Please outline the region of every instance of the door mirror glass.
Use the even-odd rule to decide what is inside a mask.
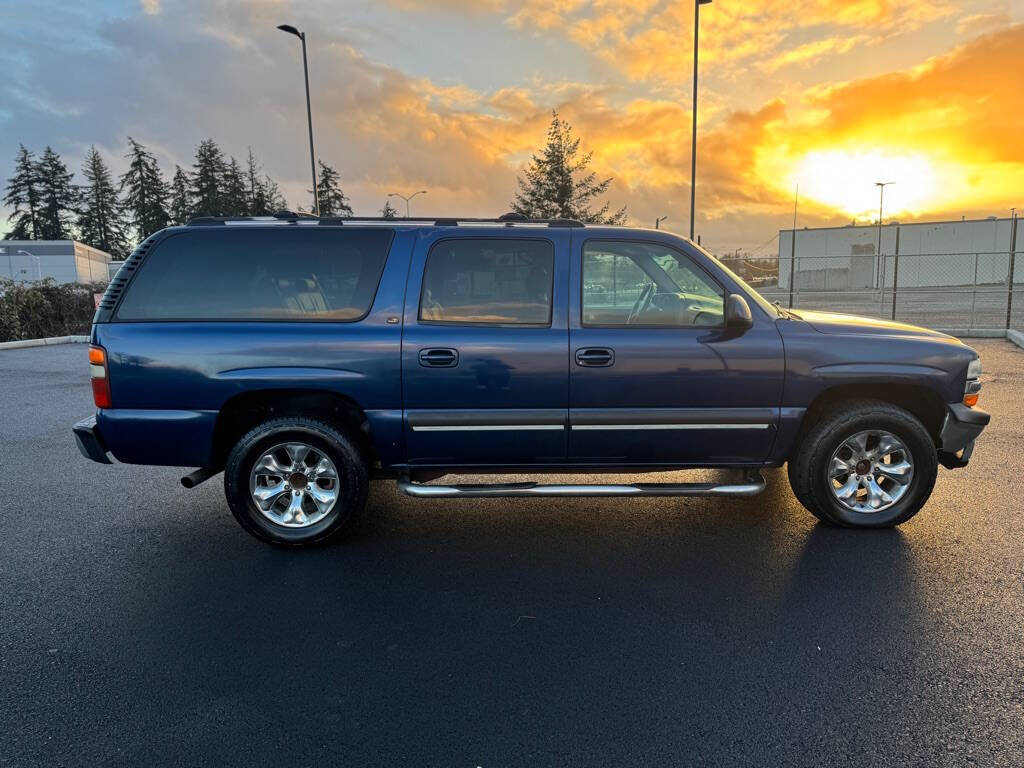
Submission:
[[[747,329],[751,327],[753,323],[751,310],[745,298],[738,294],[733,293],[728,296],[726,304],[726,326],[733,329]]]

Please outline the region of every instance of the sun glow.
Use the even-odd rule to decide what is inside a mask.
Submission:
[[[893,182],[885,190],[885,216],[904,214],[915,215],[944,202],[948,188],[942,182],[940,168],[924,154],[892,154],[882,151],[815,150],[807,153],[798,164],[793,175],[793,182],[799,184],[801,197],[807,197],[857,218],[877,216],[879,201],[879,192],[876,182]]]

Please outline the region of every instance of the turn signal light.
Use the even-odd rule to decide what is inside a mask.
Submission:
[[[969,394],[965,395],[963,399],[963,403],[969,407],[974,407],[977,403],[979,398],[979,394]]]
[[[104,348],[97,346],[90,346],[89,353],[90,371],[94,402],[97,408],[112,408],[112,401],[106,356]]]

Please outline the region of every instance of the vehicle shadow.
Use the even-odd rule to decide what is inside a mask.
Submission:
[[[927,699],[927,690],[894,673],[893,664],[920,665],[928,646],[919,607],[912,551],[899,531],[855,532],[820,527],[792,498],[782,473],[775,472],[764,495],[754,500],[590,499],[409,502],[389,486],[374,487],[365,519],[346,542],[303,552],[265,547],[226,527],[211,538],[172,537],[133,556],[153,560],[126,569],[146,577],[123,585],[124,620],[117,636],[132,638],[130,659],[155,663],[177,699],[216,709],[218,718],[245,732],[253,748],[306,737],[309,758],[327,761],[336,750],[376,763],[450,764],[456,755],[481,765],[530,761],[623,764],[654,755],[748,762],[800,762],[807,739],[839,739],[851,755],[897,739],[885,718],[908,685]],[[187,755],[220,751],[220,731],[194,713]],[[837,735],[828,717],[838,711],[860,715],[857,725]],[[127,716],[128,702],[145,694],[127,678],[125,695],[109,717]],[[282,710],[308,713],[298,724],[281,715]]]

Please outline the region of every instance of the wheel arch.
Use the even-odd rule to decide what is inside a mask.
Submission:
[[[368,464],[372,465],[377,459],[373,443],[370,423],[364,410],[354,399],[335,391],[311,388],[269,388],[243,392],[230,397],[220,408],[214,429],[211,456],[214,465],[223,466],[228,454],[237,441],[257,425],[271,418],[291,416],[315,417],[327,421],[346,431],[354,439],[366,458]]]
[[[794,445],[794,449],[823,415],[842,402],[857,400],[875,400],[902,407],[913,415],[922,423],[936,445],[940,443],[939,437],[945,416],[945,404],[940,394],[926,385],[902,383],[872,383],[843,384],[830,387],[819,393],[809,405],[803,417]]]

